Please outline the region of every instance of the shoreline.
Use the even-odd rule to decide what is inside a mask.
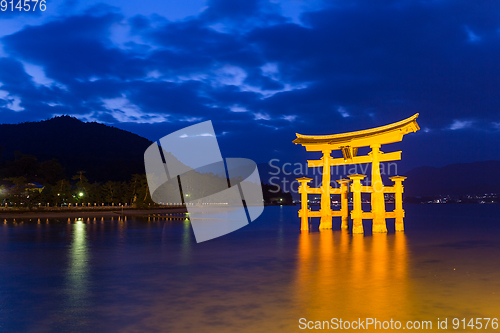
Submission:
[[[6,213],[0,212],[0,219],[17,218],[53,218],[62,217],[66,218],[79,217],[117,217],[124,216],[131,217],[135,216],[139,217],[152,214],[179,213],[185,213],[187,212],[186,208],[160,208],[156,209],[127,209],[122,212],[121,210],[111,210],[89,211],[81,210],[83,211],[59,211],[37,212],[33,211],[25,212],[8,212]]]
[[[121,216],[134,217],[144,217],[155,214],[180,214],[187,213],[187,207],[175,207],[151,208],[142,209],[126,208],[122,211],[120,207],[116,207],[116,209],[75,209],[53,210],[44,211],[44,210],[37,211],[33,210],[27,211],[4,211],[0,209],[0,219],[25,218],[67,218],[90,217],[117,217]],[[270,206],[281,206],[279,205],[265,205],[265,207]]]

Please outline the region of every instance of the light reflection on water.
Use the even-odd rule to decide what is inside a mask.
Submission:
[[[69,270],[67,275],[68,279],[68,285],[74,297],[75,298],[69,302],[74,303],[78,302],[87,291],[88,285],[87,286],[88,272],[88,256],[86,223],[85,225],[80,217],[76,223],[67,226],[72,235],[71,246],[69,250],[69,255],[70,259]]]
[[[87,318],[92,305],[88,296],[89,290],[89,253],[87,241],[88,225],[84,223],[83,218],[79,218],[73,223],[67,225],[67,232],[71,239],[71,244],[68,253],[68,269],[66,275],[66,282],[64,288],[66,296],[66,303],[62,308],[64,315],[60,320],[73,329],[84,329],[87,322]]]
[[[125,331],[218,332],[298,331],[298,319],[329,320],[333,317],[349,320],[369,317],[381,320],[435,320],[439,317],[500,317],[500,311],[500,241],[500,205],[440,206],[407,206],[406,232],[362,236],[350,234],[335,224],[335,230],[300,232],[296,207],[268,207],[262,217],[248,226],[224,237],[200,244],[195,242],[189,221],[168,221],[156,219],[90,218],[37,220],[9,220],[0,227],[0,331],[65,331]]]
[[[409,288],[408,281],[406,237],[404,233],[388,234],[375,234],[369,238],[359,235],[350,235],[347,231],[341,230],[337,231],[325,230],[315,233],[302,233],[299,238],[297,274],[295,292],[297,296],[297,303],[302,306],[301,312],[304,318],[311,320],[327,320],[333,316],[350,320],[354,320],[360,317],[395,318],[404,319],[408,310],[408,299]]]

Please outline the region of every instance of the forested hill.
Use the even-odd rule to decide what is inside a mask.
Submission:
[[[25,154],[34,156],[41,162],[55,158],[62,165],[67,176],[71,177],[81,170],[86,171],[86,177],[92,181],[104,182],[109,180],[116,181],[129,180],[132,174],[145,174],[143,160],[144,152],[151,143],[149,140],[132,133],[102,124],[93,122],[86,123],[69,116],[62,116],[39,122],[29,122],[17,124],[0,124],[0,146],[2,162],[14,160],[16,151]]]

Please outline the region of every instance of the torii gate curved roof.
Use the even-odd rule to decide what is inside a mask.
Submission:
[[[297,138],[293,142],[296,144],[300,144],[306,146],[307,150],[320,150],[326,146],[331,149],[340,149],[345,146],[358,147],[369,146],[370,144],[377,143],[384,144],[401,141],[403,136],[411,132],[417,132],[420,128],[415,120],[419,115],[418,113],[404,120],[392,124],[370,129],[345,133],[329,135],[304,135],[296,133]]]

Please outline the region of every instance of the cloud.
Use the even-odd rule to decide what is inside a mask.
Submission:
[[[473,123],[473,121],[467,120],[462,120],[454,119],[452,123],[449,127],[450,130],[458,130],[472,127]]]
[[[271,120],[271,117],[267,114],[259,112],[255,112],[257,113],[254,113],[254,120]]]
[[[136,77],[144,74],[144,67],[141,60],[116,47],[108,47],[112,44],[110,40],[110,27],[124,19],[120,14],[107,12],[100,16],[82,15],[60,19],[38,26],[29,26],[18,32],[3,38],[4,51],[22,61],[43,67],[47,76],[67,85],[77,79],[85,80],[91,77],[104,77],[108,76],[120,78],[127,78]]]
[[[240,106],[236,104],[233,105],[229,107],[232,112],[248,112],[248,110],[244,107]]]
[[[481,40],[482,39],[469,28],[470,27],[465,26],[466,34],[467,32],[468,41],[471,42],[477,42]]]
[[[45,72],[42,66],[39,66],[25,62],[23,62],[24,69],[27,74],[31,76],[32,80],[37,84],[42,85],[49,87],[53,84],[55,83],[54,80],[49,79],[45,74]]]
[[[118,121],[123,122],[152,123],[163,122],[168,121],[169,117],[167,114],[150,113],[146,113],[141,110],[138,106],[132,103],[124,96],[115,98],[107,99],[102,99],[103,104],[104,108],[110,111],[110,115]]]
[[[178,137],[182,138],[186,138],[199,137],[212,137],[214,136],[210,133],[203,133],[194,135],[183,134]]]
[[[209,0],[206,8],[201,15],[201,18],[209,22],[217,23],[227,31],[236,30],[247,30],[252,29],[256,26],[264,26],[282,23],[288,21],[281,14],[281,10],[278,4],[272,1],[258,0],[241,1],[223,0]]]
[[[337,109],[337,110],[340,114],[342,117],[346,118],[350,116],[350,115],[344,107],[340,106]]]
[[[242,85],[247,76],[246,72],[242,68],[235,66],[230,65],[226,65],[221,68],[214,71],[215,75],[215,79],[213,84],[216,86],[225,85],[233,85],[238,86]]]
[[[260,67],[261,71],[262,71],[262,75],[270,78],[277,81],[278,79],[279,81],[279,71],[278,67],[276,63],[266,63]]]
[[[283,119],[290,122],[294,122],[297,118],[299,116],[295,115],[286,115],[281,117],[283,118]]]
[[[21,102],[20,98],[17,96],[11,96],[7,91],[1,90],[0,91],[0,107],[4,107],[11,110],[16,112],[25,110],[24,109],[24,108],[20,106]]]

